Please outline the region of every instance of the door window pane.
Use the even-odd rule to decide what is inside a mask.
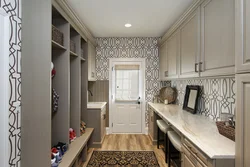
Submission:
[[[137,100],[139,96],[139,66],[137,65],[129,66],[119,66],[119,68],[116,67],[115,70],[115,94],[116,100]],[[131,67],[133,68],[128,68]],[[127,68],[124,68],[125,67]]]

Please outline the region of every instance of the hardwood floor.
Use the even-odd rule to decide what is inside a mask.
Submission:
[[[86,167],[89,160],[92,154],[93,150],[107,150],[134,151],[145,150],[150,151],[154,151],[155,154],[158,160],[160,167],[167,167],[167,165],[165,162],[165,155],[162,149],[157,149],[157,146],[151,144],[151,141],[148,135],[138,134],[109,134],[111,135],[106,135],[106,136],[103,143],[102,148],[94,149],[93,148],[89,149],[88,154],[87,160],[83,165],[83,167]]]

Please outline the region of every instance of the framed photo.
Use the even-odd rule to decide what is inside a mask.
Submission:
[[[198,100],[199,95],[200,91],[200,87],[195,85],[187,85],[186,87],[185,98],[184,96],[183,110],[189,111],[190,112],[194,114],[195,114],[197,110]]]

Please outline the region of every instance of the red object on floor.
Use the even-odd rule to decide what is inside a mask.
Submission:
[[[53,147],[51,150],[52,153],[58,153],[58,150],[57,149]]]

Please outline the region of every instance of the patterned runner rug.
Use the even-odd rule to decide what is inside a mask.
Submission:
[[[94,151],[88,163],[87,167],[159,167],[159,165],[156,157],[154,152],[152,151]]]

